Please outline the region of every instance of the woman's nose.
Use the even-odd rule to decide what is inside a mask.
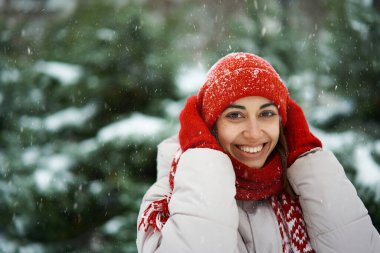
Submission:
[[[261,129],[260,124],[256,119],[251,119],[246,122],[243,134],[246,138],[253,138],[251,139],[259,138],[261,133]]]

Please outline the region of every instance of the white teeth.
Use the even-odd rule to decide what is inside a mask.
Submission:
[[[260,145],[255,147],[243,146],[239,146],[239,149],[245,152],[250,153],[256,153],[261,151],[263,147],[263,145]]]

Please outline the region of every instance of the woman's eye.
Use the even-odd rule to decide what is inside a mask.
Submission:
[[[260,114],[261,117],[271,117],[276,115],[277,114],[273,111],[267,110],[266,111],[262,111]]]
[[[241,118],[244,116],[239,112],[231,112],[227,114],[226,113],[226,117],[230,119],[236,119]]]

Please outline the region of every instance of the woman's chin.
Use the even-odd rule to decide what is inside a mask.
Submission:
[[[261,169],[263,167],[264,163],[260,162],[241,162],[244,164],[248,167],[252,169]]]
[[[259,169],[263,167],[265,163],[266,159],[266,158],[259,159],[255,158],[246,158],[236,157],[235,155],[235,159],[239,161],[241,163],[245,165],[250,168],[255,169]]]
[[[237,160],[250,168],[255,169],[259,169],[263,167],[268,156],[267,154],[268,150],[264,148],[264,149],[259,152],[255,153],[251,153],[245,152],[237,148],[233,150],[233,155]]]

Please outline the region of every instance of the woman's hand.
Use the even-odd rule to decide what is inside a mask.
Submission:
[[[181,127],[179,133],[179,139],[181,147],[183,152],[191,148],[209,148],[222,151],[222,150],[215,137],[211,133],[201,116],[197,108],[196,100],[196,96],[191,96],[187,101],[184,108],[181,113],[179,118]]]
[[[288,167],[292,165],[299,156],[306,152],[318,147],[322,147],[321,141],[317,138],[310,132],[308,124],[302,109],[297,103],[288,96],[287,121],[286,125],[284,129],[285,134],[289,151],[287,162]]]

